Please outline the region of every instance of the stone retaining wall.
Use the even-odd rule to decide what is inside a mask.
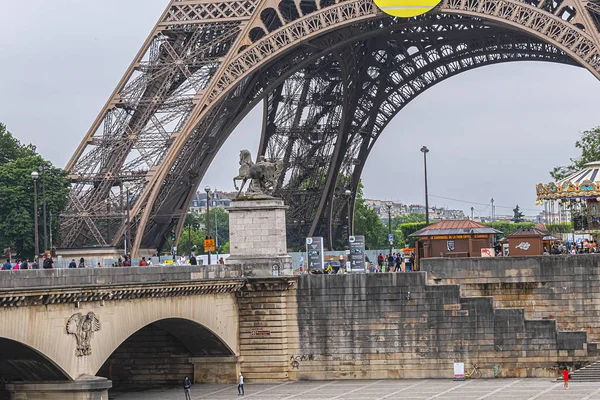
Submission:
[[[570,256],[512,257],[503,258],[433,259],[422,260],[421,269],[428,272],[429,282],[435,284],[460,284],[461,296],[493,296],[495,307],[517,307],[526,309],[528,318],[539,319],[555,319],[559,329],[574,331],[587,331],[590,340],[600,340],[600,255],[576,255]]]
[[[502,377],[556,377],[558,365],[585,363],[597,356],[596,345],[587,343],[586,332],[558,332],[555,320],[532,320],[523,309],[495,309],[492,297],[461,297],[459,285],[426,285],[426,273],[349,275],[300,275],[295,287],[287,291],[267,290],[252,293],[240,299],[240,347],[242,358],[241,369],[249,381],[347,379],[430,378],[453,378],[453,362],[464,362],[467,368],[474,362],[480,366],[485,377],[493,377],[493,367],[499,364]]]

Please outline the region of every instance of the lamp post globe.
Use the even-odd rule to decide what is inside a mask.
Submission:
[[[38,179],[39,177],[39,173],[37,171],[33,171],[32,173],[31,171],[31,177],[34,181]]]

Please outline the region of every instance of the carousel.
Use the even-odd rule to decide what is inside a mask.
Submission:
[[[536,185],[537,198],[536,205],[544,205],[544,215],[547,222],[552,223],[572,222],[575,233],[589,234],[600,230],[600,160],[585,164],[585,169],[580,170],[557,182]]]

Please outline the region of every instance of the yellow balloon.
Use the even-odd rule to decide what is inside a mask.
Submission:
[[[409,18],[424,14],[430,11],[442,1],[440,0],[374,0],[376,5],[383,11],[388,14],[396,17]]]

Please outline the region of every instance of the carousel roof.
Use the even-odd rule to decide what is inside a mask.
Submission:
[[[538,200],[576,199],[577,198],[593,198],[600,197],[600,161],[596,161],[585,164],[585,168],[576,172],[557,182],[551,182],[547,184],[540,184],[536,185],[536,189]]]
[[[594,182],[600,183],[600,173],[599,175],[600,167],[600,161],[597,161],[585,164],[585,169],[576,172],[557,182],[557,185],[562,186],[567,182],[571,182],[575,184],[580,184],[587,180]]]

